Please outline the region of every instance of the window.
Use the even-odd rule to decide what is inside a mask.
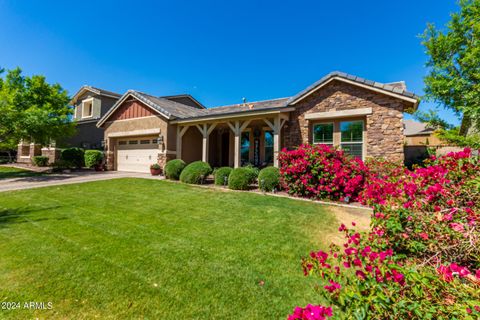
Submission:
[[[242,164],[249,163],[250,159],[249,160],[250,142],[250,132],[242,132],[241,137],[241,162]]]
[[[140,140],[140,144],[150,144],[150,140]]]
[[[273,143],[274,145],[273,131],[265,131],[264,134],[264,138],[265,158],[265,162],[268,163],[273,163]]]
[[[86,118],[94,116],[93,115],[93,99],[94,98],[82,101],[82,118]]]
[[[363,121],[348,121],[340,123],[341,139],[341,149],[345,151],[345,153],[349,154],[355,157],[362,158],[363,156]]]
[[[138,140],[131,140],[129,141],[128,142],[129,145],[134,145],[138,144]]]
[[[127,141],[126,141],[122,140],[124,141],[119,141],[118,144],[121,145],[126,145],[127,143]]]
[[[316,144],[329,144],[329,145],[333,144],[333,136],[334,124],[332,123],[318,123],[320,124],[315,124],[313,127],[313,143]]]

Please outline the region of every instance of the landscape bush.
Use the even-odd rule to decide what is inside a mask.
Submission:
[[[284,149],[279,153],[280,172],[283,184],[282,187],[291,195],[317,199],[325,199],[338,200],[348,202],[357,199],[359,193],[362,189],[364,184],[367,168],[361,160],[347,155],[342,151],[326,145],[301,145],[297,149],[288,151]]]
[[[32,162],[35,166],[42,167],[47,166],[49,160],[47,156],[33,156],[32,158]]]
[[[271,191],[278,190],[280,185],[280,172],[278,168],[274,167],[267,167],[259,171],[258,180],[259,188],[264,191]]]
[[[251,164],[249,164],[243,167],[244,168],[248,170],[248,174],[249,180],[251,184],[255,183],[256,179],[257,180],[259,173],[259,169]]]
[[[221,186],[225,185],[225,177],[228,186],[228,178],[230,174],[233,169],[230,167],[222,167],[217,169],[214,172],[214,184],[217,185]]]
[[[71,163],[73,167],[80,168],[84,166],[84,150],[80,148],[67,148],[62,150],[61,153],[60,159],[67,162]]]
[[[202,184],[207,176],[212,173],[212,169],[210,165],[206,162],[200,161],[195,161],[186,166],[182,171],[180,175],[180,181],[190,184]]]
[[[248,190],[250,185],[252,182],[252,171],[250,168],[244,167],[239,167],[241,168],[236,168],[232,170],[229,176],[228,181],[228,185],[229,189],[238,190]]]
[[[186,164],[183,160],[179,159],[175,159],[167,162],[164,169],[166,178],[173,180],[179,180],[182,171],[186,166]]]
[[[103,159],[103,152],[98,150],[86,150],[84,153],[84,162],[86,167],[91,168],[101,163]]]
[[[480,194],[478,173],[480,169],[479,158],[473,156],[469,149],[438,158],[432,157],[420,167],[409,170],[404,167],[382,161],[370,161],[363,190],[357,198],[374,209],[371,219],[371,229],[367,232],[358,232],[342,224],[338,230],[344,234],[346,241],[343,246],[331,245],[328,251],[311,252],[302,262],[304,274],[322,278],[323,285],[322,295],[332,306],[332,312],[344,318],[367,319],[475,319],[480,318]]]

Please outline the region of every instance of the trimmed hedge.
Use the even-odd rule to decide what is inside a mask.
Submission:
[[[259,188],[262,190],[267,191],[271,191],[278,190],[280,183],[280,172],[278,168],[274,167],[266,167],[260,171],[258,178]]]
[[[248,168],[244,167],[240,167],[242,168],[236,168],[232,170],[229,176],[228,181],[228,186],[230,189],[237,190],[248,190],[249,186],[252,182],[252,170]]]
[[[80,148],[68,148],[63,150],[62,150],[60,159],[70,163],[75,167],[80,168],[84,166],[84,150]]]
[[[230,167],[222,167],[215,170],[214,175],[214,181],[215,185],[223,186],[225,183],[225,176],[227,179],[227,185],[228,183],[228,178],[231,173],[233,169]]]
[[[47,156],[33,156],[32,159],[33,164],[36,166],[43,167],[48,165],[48,162],[49,160]]]
[[[101,163],[103,159],[103,152],[102,152],[98,150],[86,150],[84,154],[84,158],[85,166],[89,168],[93,167]]]
[[[166,178],[173,180],[179,180],[182,170],[186,167],[186,163],[183,160],[179,159],[173,159],[175,160],[168,161],[166,164],[164,169]]]
[[[250,183],[254,183],[257,178],[259,174],[259,170],[258,168],[253,166],[254,165],[249,164],[249,165],[242,167],[248,170],[248,175]]]
[[[212,168],[208,163],[201,161],[195,161],[186,166],[183,170],[180,175],[180,181],[191,184],[202,184],[205,178],[212,173]]]

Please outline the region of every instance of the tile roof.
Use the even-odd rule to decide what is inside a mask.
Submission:
[[[127,91],[140,100],[168,117],[182,118],[186,118],[204,115],[208,111],[204,109],[200,109],[185,105],[165,98],[152,96],[138,91],[132,90]]]
[[[371,87],[380,89],[397,94],[410,98],[418,100],[421,98],[409,91],[405,90],[405,86],[401,86],[396,83],[387,84],[381,83],[366,79],[342,72],[335,71],[328,74],[294,96],[290,98],[289,103],[293,102],[330,79],[336,77],[341,78],[352,81],[357,83],[366,85]]]

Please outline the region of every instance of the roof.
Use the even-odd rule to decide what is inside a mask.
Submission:
[[[414,110],[418,105],[420,98],[407,90],[404,81],[384,84],[340,72],[332,72],[292,97],[273,99],[220,106],[206,109],[201,109],[171,100],[173,98],[184,97],[184,96],[196,101],[193,97],[187,94],[172,96],[166,96],[158,97],[134,90],[130,90],[126,92],[104,116],[99,122],[97,126],[101,126],[112,113],[130,96],[134,97],[159,113],[169,120],[186,121],[208,118],[220,118],[226,116],[241,114],[253,114],[265,112],[269,113],[274,112],[291,111],[294,104],[301,100],[327,83],[332,80],[339,80],[348,82],[403,99],[413,104]]]
[[[328,74],[294,96],[290,98],[288,103],[291,104],[298,102],[306,96],[331,80],[334,79],[344,80],[375,89],[383,91],[386,93],[390,93],[395,95],[399,97],[404,97],[415,103],[415,109],[418,104],[420,97],[411,92],[407,91],[404,83],[400,82],[393,83],[387,84],[377,82],[359,77],[349,74],[342,72],[336,71]]]
[[[192,96],[189,94],[179,94],[177,95],[161,96],[161,98],[167,99],[171,100],[181,98],[188,98],[198,105],[200,107],[204,109],[206,109],[206,107],[196,99]]]
[[[108,96],[114,98],[119,98],[123,95],[110,91],[91,86],[87,85],[83,85],[72,98],[70,102],[71,104],[75,103],[78,98],[87,91],[91,92],[98,95]]]
[[[106,121],[125,100],[129,97],[133,97],[142,102],[168,119],[185,118],[200,116],[208,111],[204,109],[200,109],[189,106],[161,97],[157,97],[135,90],[128,90],[108,111],[100,120],[97,125],[99,127]]]
[[[412,120],[405,120],[403,121],[404,129],[404,135],[407,136],[422,135],[429,134],[435,131],[433,128],[429,128],[426,123],[419,122]]]

